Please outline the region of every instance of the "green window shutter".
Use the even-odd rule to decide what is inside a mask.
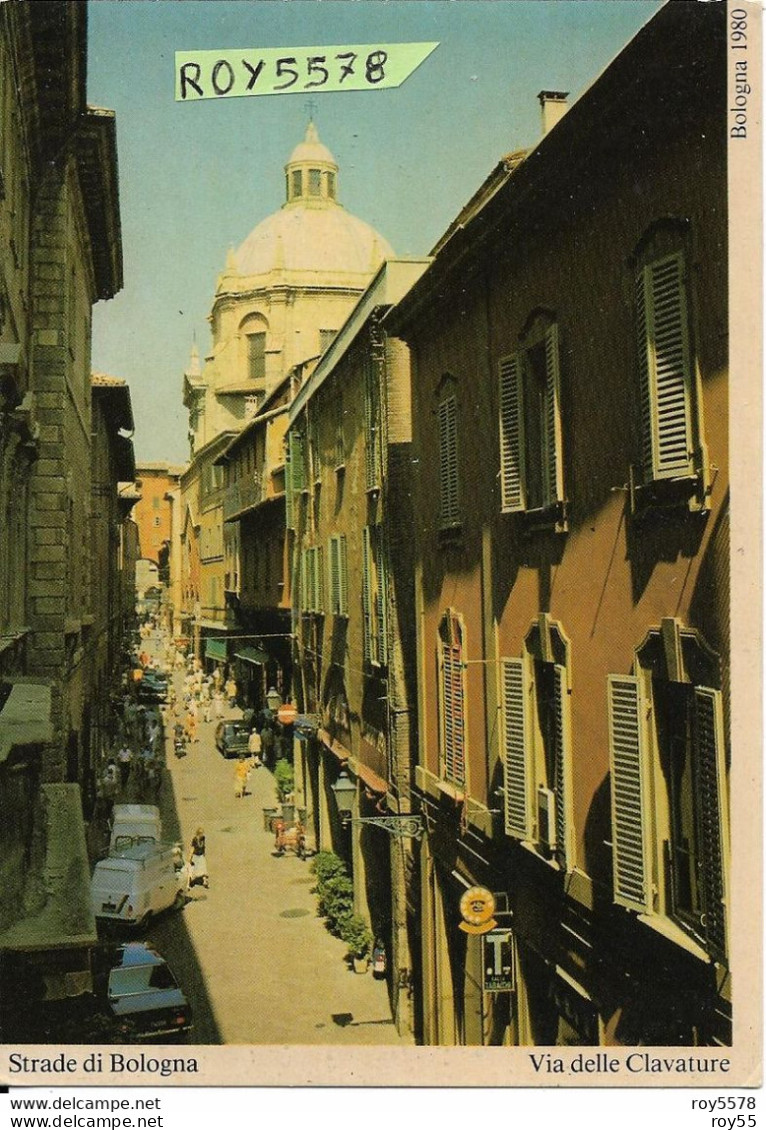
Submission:
[[[639,681],[636,677],[609,675],[608,680],[609,704],[609,727],[614,893],[617,904],[646,913],[653,910],[652,857],[650,799],[648,783],[647,745],[642,714],[642,703]]]
[[[453,396],[441,401],[438,412],[439,466],[440,512],[440,525],[443,530],[459,525],[459,494],[457,440],[457,399]]]
[[[363,652],[365,661],[372,662],[375,657],[374,641],[372,637],[373,625],[371,603],[371,556],[370,533],[369,527],[363,527],[363,580],[362,589],[363,611]]]
[[[571,870],[574,865],[574,845],[571,738],[570,699],[567,681],[567,672],[564,666],[556,664],[554,668],[555,734],[555,776],[553,787],[556,800],[556,832],[557,850],[566,869]]]
[[[315,610],[320,613],[324,613],[324,566],[323,555],[324,551],[322,546],[317,546],[314,551],[315,557]]]
[[[289,530],[295,530],[295,510],[293,497],[292,474],[291,451],[290,437],[288,432],[288,441],[285,456],[285,502],[286,528]]]
[[[689,326],[682,256],[675,253],[644,266],[637,279],[637,326],[641,388],[644,475],[649,480],[691,475],[693,470],[692,395],[692,366],[689,335]]]
[[[377,617],[378,621],[377,630],[378,662],[382,665],[386,665],[388,661],[388,579],[386,562],[382,552],[380,538],[378,530],[377,545]]]
[[[558,326],[554,324],[547,328],[545,335],[546,379],[545,412],[544,479],[545,505],[551,505],[564,501],[561,413],[559,344]]]
[[[720,691],[702,687],[694,687],[694,716],[696,767],[696,797],[698,836],[700,845],[701,881],[704,900],[705,924],[708,946],[715,955],[722,957],[727,953],[727,940],[726,936],[728,852],[728,813],[722,709],[722,699]]]
[[[523,412],[523,396],[521,382],[522,368],[521,355],[515,354],[500,360],[500,451],[501,507],[503,512],[518,512],[526,509],[525,486]]]
[[[508,835],[527,840],[531,838],[531,816],[532,808],[530,797],[532,778],[530,762],[531,742],[529,731],[529,681],[526,658],[502,659],[503,744],[504,750],[505,830]]]
[[[293,489],[298,492],[303,491],[306,487],[305,447],[303,435],[299,433],[290,431],[292,480]]]
[[[304,549],[301,554],[301,567],[300,571],[301,581],[301,587],[300,608],[302,612],[307,612],[310,608],[310,594],[309,590],[310,572],[308,557],[308,550]]]
[[[339,535],[339,611],[341,616],[348,616],[348,584],[347,561],[347,547],[345,535]]]
[[[366,489],[370,490],[379,486],[380,480],[379,470],[380,464],[380,441],[379,414],[376,399],[376,388],[372,358],[367,358],[364,371],[364,396],[365,418],[365,457]]]
[[[331,613],[337,616],[340,612],[340,575],[339,552],[339,541],[336,535],[330,539],[329,546],[330,590]]]
[[[443,743],[442,758],[445,777],[454,783],[463,785],[465,778],[465,734],[462,651],[461,646],[442,642],[441,647],[442,700],[443,718]]]

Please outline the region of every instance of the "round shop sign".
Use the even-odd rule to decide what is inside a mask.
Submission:
[[[494,928],[497,924],[493,916],[496,908],[495,898],[489,890],[478,886],[474,886],[465,891],[460,900],[460,910],[463,920],[459,925],[464,932],[475,934],[484,934]]]
[[[285,703],[279,707],[277,714],[277,718],[280,723],[284,725],[288,725],[293,723],[298,715],[297,709],[292,703]]]

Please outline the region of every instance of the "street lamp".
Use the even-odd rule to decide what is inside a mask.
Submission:
[[[336,799],[336,803],[341,822],[344,827],[351,822],[353,807],[356,796],[356,786],[349,778],[345,768],[342,768],[338,777],[331,787]]]
[[[268,691],[266,695],[266,700],[269,710],[275,715],[282,703],[282,698],[278,691],[272,686]]]
[[[344,767],[331,787],[335,796],[338,812],[342,826],[357,825],[372,825],[382,829],[388,834],[397,838],[414,838],[418,841],[424,832],[422,818],[417,814],[395,814],[370,817],[352,817],[353,807],[356,796],[356,786],[350,779]]]

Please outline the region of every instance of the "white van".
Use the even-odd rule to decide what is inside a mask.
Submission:
[[[159,843],[162,839],[162,824],[159,808],[153,805],[137,804],[116,804],[113,809],[109,852],[143,843]]]
[[[153,915],[171,907],[182,903],[187,883],[186,874],[180,854],[172,845],[147,842],[118,849],[96,864],[91,883],[91,901],[94,914],[98,919],[145,925]]]

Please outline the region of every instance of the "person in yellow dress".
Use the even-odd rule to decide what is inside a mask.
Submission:
[[[235,798],[242,798],[246,793],[246,788],[250,770],[250,763],[245,759],[244,755],[240,755],[235,770]]]

